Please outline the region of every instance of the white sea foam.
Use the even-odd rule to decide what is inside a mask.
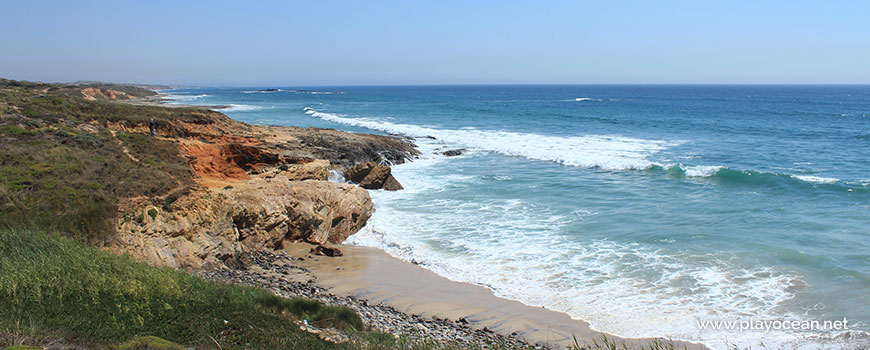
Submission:
[[[809,175],[793,175],[791,176],[800,180],[813,183],[824,184],[831,184],[836,183],[841,180],[836,178],[822,177]]]
[[[178,94],[164,93],[160,93],[164,98],[175,101],[193,101],[201,99],[210,95],[206,94],[190,95]]]
[[[353,118],[338,114],[322,112],[306,106],[305,113],[321,119],[342,124],[416,137],[430,136],[447,143],[478,150],[495,152],[511,156],[520,156],[536,160],[551,161],[566,165],[587,168],[599,168],[605,170],[619,170],[644,169],[655,164],[647,158],[677,143],[656,140],[649,140],[617,136],[599,135],[592,135],[565,137],[503,131],[479,130],[474,128],[445,129],[415,125],[394,123],[379,119],[367,118]]]
[[[743,333],[741,339],[732,338],[733,333],[700,332],[697,328],[695,318],[735,317],[748,314],[773,317],[776,306],[791,297],[799,276],[763,268],[744,268],[725,256],[701,257],[666,253],[638,244],[622,244],[601,240],[579,244],[558,233],[565,227],[596,213],[584,210],[563,216],[542,208],[536,208],[519,200],[486,201],[477,203],[458,200],[414,202],[421,205],[410,211],[394,205],[414,197],[416,193],[435,190],[432,184],[472,182],[471,178],[447,174],[427,179],[425,168],[438,160],[428,160],[429,164],[417,162],[393,168],[407,189],[417,189],[411,193],[373,192],[377,211],[363,231],[353,235],[348,243],[378,247],[406,261],[415,261],[424,267],[453,280],[473,283],[491,288],[499,296],[567,313],[573,317],[588,321],[594,329],[628,337],[669,336],[673,338],[708,342],[711,346],[727,334],[729,340],[738,344],[751,344],[760,334]]]
[[[599,215],[597,211],[577,208],[567,213],[525,202],[517,198],[478,197],[474,202],[448,195],[432,198],[433,194],[454,190],[469,191],[481,181],[504,181],[510,178],[479,177],[450,171],[446,165],[452,159],[434,152],[443,145],[439,140],[418,139],[424,158],[393,167],[393,174],[406,186],[404,191],[371,191],[377,210],[364,229],[351,237],[347,243],[380,248],[401,259],[415,262],[449,279],[477,284],[492,289],[498,296],[562,312],[589,322],[594,329],[626,337],[661,337],[702,342],[714,349],[724,349],[725,340],[742,348],[756,347],[762,339],[769,349],[790,348],[812,349],[817,340],[808,340],[806,336],[785,331],[769,333],[699,330],[696,320],[725,319],[803,319],[804,315],[781,312],[781,306],[807,286],[799,273],[745,264],[736,257],[710,254],[703,255],[661,250],[644,244],[625,244],[602,239],[583,240],[565,231]],[[693,169],[700,175],[715,173],[717,167]]]
[[[328,181],[331,182],[342,183],[346,183],[347,181],[345,177],[344,177],[342,173],[336,170],[329,170]]]
[[[719,171],[726,167],[722,166],[683,166],[683,168],[687,177],[710,177],[714,175]]]
[[[580,98],[576,98],[573,100],[577,102],[588,101],[602,101],[601,99],[597,99],[585,97],[578,97]]]
[[[258,106],[254,105],[236,104],[228,104],[229,108],[222,109],[222,111],[238,112],[242,112],[255,111],[260,110],[267,109],[267,107]]]

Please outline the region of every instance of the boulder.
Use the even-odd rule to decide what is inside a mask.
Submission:
[[[363,162],[355,165],[345,170],[344,175],[345,179],[357,183],[361,182],[377,164],[373,162]]]
[[[392,177],[391,172],[391,168],[387,166],[377,165],[371,169],[367,175],[359,182],[359,186],[368,189],[382,189],[387,180]]]
[[[323,245],[319,245],[311,248],[311,253],[318,255],[326,256],[331,257],[337,257],[344,256],[340,249],[334,247],[330,247]]]
[[[392,176],[390,167],[385,165],[380,165],[373,162],[364,162],[356,165],[346,170],[344,175],[347,180],[358,183],[360,187],[367,189],[382,189],[394,191],[403,189],[402,185]]]
[[[442,154],[449,157],[454,156],[458,156],[466,152],[468,150],[464,149],[453,149],[455,150],[450,150],[442,152]]]
[[[403,186],[391,175],[386,181],[383,186],[383,189],[390,191],[395,191],[402,190]]]

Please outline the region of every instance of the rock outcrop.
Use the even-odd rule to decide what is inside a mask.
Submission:
[[[310,252],[316,255],[319,255],[333,257],[343,256],[343,252],[339,249],[334,247],[330,247],[323,245],[319,245],[312,248]]]
[[[315,244],[340,243],[363,227],[375,210],[366,188],[401,189],[401,185],[392,177],[390,168],[374,162],[401,163],[419,154],[411,142],[397,137],[347,133],[329,129],[253,126],[230,120],[218,112],[194,110],[184,119],[158,125],[158,137],[177,142],[182,156],[189,160],[197,185],[177,198],[169,205],[156,205],[154,200],[132,200],[118,225],[118,235],[108,246],[155,264],[195,270],[210,266],[230,265],[235,257],[246,251],[281,248],[285,241],[303,241]],[[371,164],[360,179],[363,188],[349,184],[328,182],[329,170],[349,166],[357,163]],[[110,129],[143,134],[149,132],[145,126],[120,123],[106,123]]]
[[[457,156],[461,155],[467,151],[466,149],[453,149],[455,150],[450,150],[442,152],[442,155],[449,156],[447,157]]]
[[[381,165],[373,162],[364,162],[356,165],[346,170],[344,175],[347,180],[358,183],[360,187],[368,189],[382,189],[394,191],[403,189],[402,185],[395,179],[391,173],[391,168],[385,165]]]
[[[352,185],[309,180],[283,183],[282,181],[264,182],[254,182],[233,190],[236,204],[232,213],[232,220],[240,235],[240,240],[252,239],[251,243],[255,246],[267,246],[278,247],[283,240],[304,241],[315,244],[340,243],[363,227],[374,210],[373,202],[366,191]]]
[[[291,181],[314,180],[319,180],[324,181],[328,180],[330,167],[330,162],[326,160],[312,159],[307,160],[302,160],[295,162],[290,162],[280,165],[279,169],[283,171],[286,177]]]
[[[113,246],[143,260],[162,265],[192,269],[220,265],[244,251],[267,249],[280,249],[285,241],[304,241],[315,244],[340,243],[363,227],[374,211],[374,205],[366,191],[356,186],[316,180],[290,181],[275,177],[271,179],[258,178],[219,190],[193,193],[173,203],[172,209],[148,207],[132,213],[119,226],[119,233]]]
[[[17,218],[25,210],[58,211],[58,222],[85,217],[89,218],[79,232],[110,249],[123,252],[153,263],[195,270],[210,265],[235,265],[234,258],[247,251],[282,247],[286,241],[304,241],[314,244],[339,243],[362,228],[375,209],[367,190],[351,184],[328,182],[330,173],[363,162],[399,164],[420,154],[409,138],[351,133],[328,129],[251,125],[236,121],[209,107],[173,105],[172,109],[160,104],[161,97],[145,88],[99,83],[65,84],[61,85],[0,80],[0,122],[15,132],[1,140],[14,153],[7,167],[13,170],[33,158],[32,140],[40,140],[41,150],[67,143],[75,161],[87,170],[66,189],[78,199],[38,201],[51,193],[53,177],[38,184],[16,179],[16,192],[2,198],[4,207],[28,207],[7,217]],[[400,187],[396,181],[374,175],[365,183],[388,188]],[[40,157],[40,169],[51,169],[52,157]],[[372,173],[390,175],[389,167]]]
[[[333,166],[343,168],[350,167],[358,163],[372,161],[393,164],[400,164],[419,155],[415,145],[408,140],[400,137],[350,133],[342,132],[330,129],[321,129],[311,128],[307,129],[289,128],[288,131],[299,143],[288,143],[288,146],[298,145],[296,150],[287,154],[296,156],[316,158],[329,160]]]

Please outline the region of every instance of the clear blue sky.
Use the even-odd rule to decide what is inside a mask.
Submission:
[[[48,81],[99,80],[125,82],[226,85],[452,84],[511,83],[870,83],[870,1],[518,1],[263,1],[253,5],[242,1],[32,1],[0,0],[0,77]]]

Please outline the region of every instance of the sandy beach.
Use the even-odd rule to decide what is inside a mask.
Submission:
[[[397,259],[378,249],[358,246],[338,245],[345,256],[337,257],[312,256],[297,263],[312,273],[317,284],[340,296],[349,296],[375,304],[384,304],[410,315],[419,315],[425,318],[446,319],[466,323],[470,328],[492,330],[501,335],[515,336],[534,344],[546,345],[555,348],[567,348],[573,345],[575,337],[580,345],[590,344],[604,336],[620,344],[625,344],[630,348],[650,344],[654,339],[624,339],[591,330],[588,323],[570,318],[567,314],[528,305],[495,296],[492,291],[483,287],[449,280],[419,266]],[[285,250],[292,256],[306,256],[312,245],[302,243],[285,244]],[[700,344],[674,342],[679,348],[704,349]]]

